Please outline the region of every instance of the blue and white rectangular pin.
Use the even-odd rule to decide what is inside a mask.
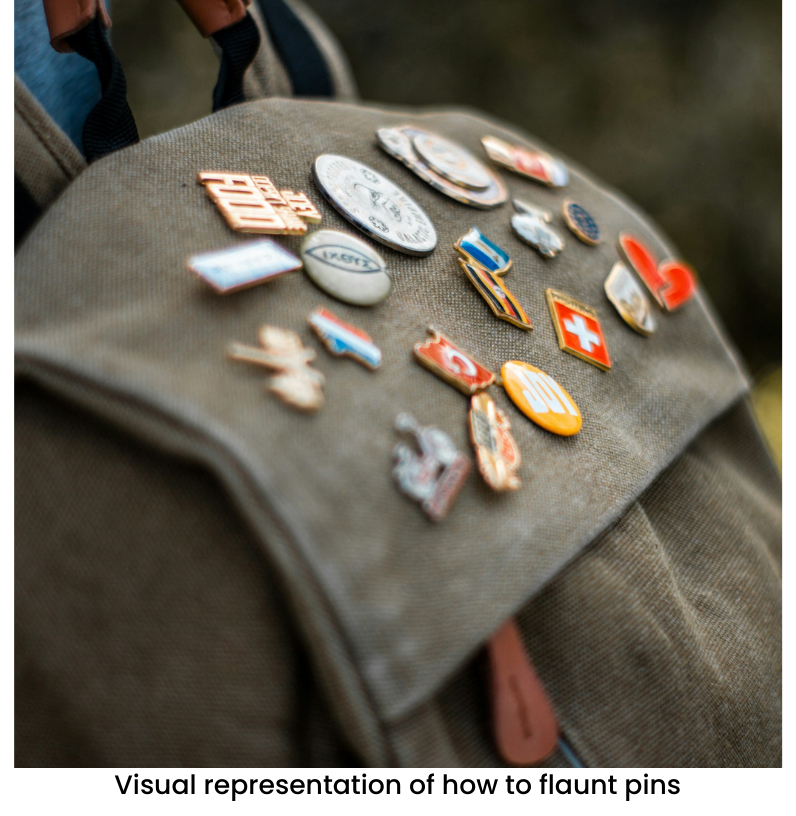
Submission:
[[[461,253],[472,263],[476,263],[496,275],[503,275],[510,267],[512,262],[508,253],[485,236],[481,231],[474,227],[455,244],[455,248]]]
[[[374,369],[380,366],[382,359],[381,351],[372,341],[369,335],[363,331],[343,321],[327,309],[322,307],[312,312],[308,318],[309,324],[330,352],[336,356],[350,356],[370,369]]]
[[[200,276],[219,293],[225,294],[256,285],[265,282],[302,267],[301,260],[272,240],[264,239],[226,249],[205,253],[191,257],[188,262],[188,268]]]

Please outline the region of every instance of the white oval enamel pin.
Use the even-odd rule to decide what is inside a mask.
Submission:
[[[307,236],[302,243],[300,251],[306,273],[316,285],[328,294],[346,303],[364,306],[377,304],[382,301],[391,293],[392,279],[387,271],[385,262],[379,253],[365,242],[350,234],[334,230],[318,230]]]

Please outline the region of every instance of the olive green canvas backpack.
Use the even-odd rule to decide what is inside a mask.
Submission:
[[[357,101],[345,62],[322,28],[306,27],[332,78],[326,99],[298,95],[260,8],[252,7],[263,39],[242,84],[247,99],[182,128],[118,149],[87,164],[21,85],[15,94],[17,177],[33,202],[36,219],[18,243],[16,258],[16,764],[139,766],[500,766],[485,644],[511,618],[552,705],[561,737],[546,766],[773,766],[781,763],[780,482],[748,409],[748,378],[703,291],[678,312],[658,314],[656,334],[645,338],[625,326],[602,290],[623,230],[639,236],[660,258],[676,256],[675,248],[632,203],[568,159],[569,185],[561,191],[501,172],[510,194],[557,212],[566,196],[587,207],[605,237],[596,248],[572,239],[557,259],[543,259],[511,233],[509,205],[479,211],[441,195],[380,149],[374,134],[379,127],[412,123],[478,152],[485,135],[556,153],[537,139],[484,114],[445,108],[392,110]],[[266,175],[281,187],[305,192],[323,213],[322,227],[356,232],[313,185],[311,163],[323,153],[341,154],[371,167],[404,188],[426,211],[440,236],[435,252],[418,258],[378,246],[394,281],[391,296],[375,307],[348,306],[327,296],[301,271],[240,293],[219,297],[185,268],[188,256],[252,240],[229,229],[196,178],[204,169]],[[494,372],[507,360],[526,360],[561,382],[583,413],[583,430],[573,438],[552,435],[526,419],[497,385],[489,392],[508,417],[522,457],[520,489],[499,495],[473,471],[445,519],[434,524],[398,490],[391,476],[399,412],[445,431],[469,458],[468,399],[417,364],[411,353],[433,324]],[[295,331],[318,353],[313,365],[325,375],[325,405],[313,415],[299,413],[267,393],[265,372],[226,359],[230,342],[252,343],[264,323]],[[528,333],[495,318],[458,266],[453,244],[474,225],[513,256],[509,285],[535,327]],[[598,310],[614,362],[607,373],[560,351],[545,298],[548,287],[565,292]],[[322,305],[369,334],[384,354],[377,372],[327,354],[307,326],[307,314]],[[301,239],[280,235],[278,243],[296,253]]]

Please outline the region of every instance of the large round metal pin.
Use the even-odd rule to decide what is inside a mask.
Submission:
[[[486,166],[467,150],[451,141],[432,133],[420,132],[413,136],[412,143],[419,156],[434,170],[447,179],[456,184],[476,190],[484,190],[491,184],[492,178]]]
[[[377,171],[350,158],[333,154],[323,154],[313,162],[313,174],[315,182],[323,194],[341,215],[380,243],[399,251],[414,255],[426,255],[433,251],[437,243],[437,234],[431,221],[419,205],[404,191]]]
[[[432,133],[412,126],[405,125],[394,128],[382,128],[377,131],[377,137],[383,149],[408,167],[417,175],[437,190],[462,203],[482,209],[489,209],[505,202],[508,197],[508,191],[499,176],[474,155],[456,143]]]
[[[363,306],[376,304],[382,301],[391,293],[392,281],[382,257],[369,245],[355,236],[337,230],[318,230],[309,234],[302,242],[300,252],[306,272],[316,285],[328,294],[346,303]]]
[[[563,436],[570,436],[579,432],[582,426],[582,418],[578,407],[564,389],[548,375],[539,369],[529,364],[515,360],[506,362],[502,367],[501,372],[503,386],[514,403],[532,421],[551,432]]]

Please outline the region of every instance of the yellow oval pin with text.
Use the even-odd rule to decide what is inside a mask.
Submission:
[[[517,360],[507,362],[502,366],[501,373],[504,388],[517,407],[534,422],[550,432],[564,436],[570,436],[579,432],[582,426],[582,416],[576,404],[563,388],[546,373],[529,364]]]

